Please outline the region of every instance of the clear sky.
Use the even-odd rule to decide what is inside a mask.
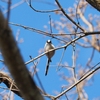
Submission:
[[[59,50],[57,50],[53,58],[52,57],[52,62],[48,72],[48,74],[46,77],[44,73],[45,73],[46,62],[47,60],[46,56],[41,57],[39,61],[39,63],[37,67],[38,71],[38,74],[45,90],[48,93],[52,95],[56,95],[55,92],[60,92],[61,90],[61,86],[64,85],[68,85],[68,82],[62,79],[61,78],[59,74],[59,73],[63,73],[67,76],[68,76],[72,73],[71,72],[64,68],[57,72],[56,70],[58,62],[59,62],[63,51],[63,49]],[[55,13],[39,13],[32,10],[27,4],[28,3],[24,3],[12,9],[10,13],[10,22],[16,23],[19,24],[26,26],[31,27],[45,31],[44,25],[45,26],[50,27],[49,22],[49,15],[51,15],[52,20],[60,21],[60,15],[55,15]],[[19,29],[20,33],[19,36],[19,40],[22,39],[23,39],[23,43],[19,43],[18,45],[21,53],[25,62],[29,61],[30,60],[29,56],[31,55],[33,58],[39,55],[39,50],[43,50],[45,42],[49,39],[51,39],[50,37],[44,36],[35,32],[30,31],[13,25],[10,25],[11,28],[15,37]],[[93,100],[93,98],[98,97],[100,97],[100,92],[97,92],[100,90],[99,86],[100,82],[100,78],[97,76],[100,76],[100,73],[98,73],[94,75],[93,82],[90,86],[87,86],[84,88],[89,98],[89,100]],[[79,57],[78,55],[76,66],[80,65],[85,66],[86,66],[86,63],[92,52],[92,49],[84,49],[81,47],[77,45],[75,49],[79,50]],[[39,10],[47,10],[56,9],[56,6],[52,5],[56,1],[52,0],[44,0],[46,1],[51,3],[52,4],[47,4],[39,1],[40,0],[37,0],[38,2],[35,0],[33,0],[32,4],[34,7],[35,8]],[[69,46],[66,50],[63,58],[62,63],[68,63],[70,67],[71,65],[72,67],[72,50],[73,52],[72,46]],[[59,0],[64,8],[66,9],[74,6],[75,0],[70,0],[70,2],[69,2],[66,0]],[[95,14],[100,15],[100,13],[89,6],[88,11],[87,9],[85,13],[86,17],[88,17],[87,14]],[[96,51],[93,63],[93,65],[97,64],[100,60],[100,54],[97,52]],[[53,44],[57,47],[59,46],[59,41],[55,39],[52,39]],[[21,1],[22,0],[12,0],[12,6],[17,3]],[[27,65],[27,67],[30,71],[33,64],[33,63],[31,63]],[[6,4],[1,1],[0,2],[0,6],[2,6],[6,7]],[[40,86],[36,77],[34,79],[37,85]],[[15,100],[20,100],[22,99],[16,96]],[[57,32],[58,31],[53,28],[52,27],[53,32]],[[4,66],[1,62],[0,65],[1,69]],[[2,59],[2,57],[0,54],[0,59]],[[2,11],[5,11],[6,9],[5,10],[3,9]],[[6,13],[3,14],[6,16]]]

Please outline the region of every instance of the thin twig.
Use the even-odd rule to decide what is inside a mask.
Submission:
[[[55,0],[58,6],[64,15],[74,24],[84,32],[86,31],[78,24],[69,17],[64,10],[58,1],[59,0]]]
[[[56,39],[62,41],[66,43],[67,42],[63,39],[58,38],[54,36],[53,35],[53,34],[46,32],[43,31],[38,29],[33,28],[26,26],[24,26],[19,24],[11,23],[10,21],[10,24],[17,26],[19,26],[23,28],[31,31],[36,32],[40,34],[48,36]]]
[[[11,0],[8,0],[8,9],[7,18],[7,22],[9,22],[10,14],[10,12]]]
[[[31,60],[26,62],[25,64],[28,64],[33,61],[43,56],[47,53],[52,51],[57,50],[64,48],[65,48],[74,42],[86,36],[91,35],[89,34],[84,34],[82,35],[81,35],[78,37],[74,39],[67,43],[65,43],[67,44],[56,48],[55,48],[43,53],[40,55],[36,57]]]
[[[76,62],[75,64],[76,60],[75,52],[76,48],[76,42],[74,42],[72,43],[73,51],[72,60],[73,64],[72,66],[73,70],[72,68],[73,77],[76,84],[77,81],[76,72]],[[82,99],[80,98],[79,87],[80,86],[76,85],[76,89],[78,94],[78,96],[77,100],[78,100]],[[77,32],[78,28],[77,26],[75,29],[75,34]],[[74,35],[74,40],[76,37],[76,35]],[[71,37],[72,37],[72,36],[71,35]]]
[[[98,65],[100,64],[100,62],[98,63],[94,66],[92,67],[85,73],[79,78],[81,79],[82,78],[91,71]]]
[[[51,22],[51,16],[49,14],[50,26],[50,33],[52,33],[52,29]]]
[[[61,63],[65,53],[66,49],[64,47],[64,50],[62,54],[58,65],[56,71],[60,70],[59,67]]]
[[[76,12],[76,19],[79,25],[78,15],[77,12],[78,12],[78,8],[80,1],[81,0],[79,0],[77,5]]]
[[[61,93],[56,96],[55,95],[55,100],[63,95],[74,87],[80,83],[87,78],[92,74],[96,72],[96,71],[100,69],[100,66],[98,67],[97,68],[93,70],[88,73],[78,81],[71,86],[67,89]]]
[[[44,93],[45,94],[46,94],[45,90],[39,77],[37,72],[36,71],[36,65],[33,61],[34,66],[35,64],[34,72],[36,72],[36,74],[35,74],[38,81]],[[32,59],[32,56],[29,57]]]
[[[46,10],[38,10],[33,7],[31,3],[31,0],[30,1],[29,3],[27,0],[26,1],[27,3],[30,8],[37,12],[42,13],[48,13],[53,12],[60,11],[60,9],[48,10],[44,11]]]
[[[65,93],[66,100],[69,100],[67,94]],[[62,87],[61,92],[65,90],[63,88],[65,87]]]
[[[11,87],[11,83],[12,84],[12,88],[10,90],[12,91],[17,95],[21,97],[22,97],[22,96],[19,89],[18,88],[16,84],[7,74],[7,73],[0,71],[0,83],[3,83],[9,88]],[[13,85],[12,83],[13,82]],[[8,90],[9,90],[9,89],[8,89]]]
[[[13,87],[14,81],[13,79],[12,81],[9,89],[8,98],[10,98],[6,100],[10,100],[11,91]]]
[[[18,6],[24,3],[25,1],[26,0],[21,0],[21,1],[11,6],[10,5],[10,10],[13,9]],[[4,14],[8,12],[8,9],[3,12]]]
[[[81,32],[73,34],[68,33],[66,34],[60,34],[54,33],[56,34],[52,33],[52,35],[50,32],[46,32],[41,30],[30,27],[19,24],[15,23],[9,22],[9,24],[21,27],[28,30],[42,34],[48,36],[52,36],[54,39],[55,37],[54,36],[62,36],[71,35],[75,35],[86,34],[91,35],[100,34],[100,31],[96,32],[98,31],[94,32],[96,31],[92,32]],[[62,40],[61,39],[61,41],[62,41]],[[66,43],[66,42],[65,41],[65,43]]]

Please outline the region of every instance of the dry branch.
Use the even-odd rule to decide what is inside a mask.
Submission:
[[[22,97],[19,89],[18,89],[18,87],[17,87],[16,83],[8,76],[7,73],[4,72],[0,72],[0,83],[4,83],[9,89],[11,86],[12,85],[11,91],[18,95],[18,96]],[[13,84],[12,84],[13,83]]]
[[[55,100],[63,95],[74,87],[83,81],[91,75],[95,73],[96,71],[100,69],[100,66],[95,69],[89,72],[81,78],[80,79],[80,80],[76,82],[67,89],[65,90],[61,93],[56,96],[55,95]]]
[[[99,11],[100,11],[100,0],[86,0],[88,3]]]
[[[18,87],[19,88],[22,95],[25,100],[43,100],[43,98],[40,93],[37,87],[36,86],[35,82],[33,81],[28,71],[28,70],[25,65],[23,59],[17,46],[17,44],[13,37],[11,29],[9,28],[7,20],[4,19],[6,18],[4,18],[2,13],[0,10],[0,49],[3,56],[4,57],[4,61],[13,77]]]

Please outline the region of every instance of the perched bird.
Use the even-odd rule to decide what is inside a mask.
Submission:
[[[45,73],[45,77],[47,75],[49,67],[49,65],[51,61],[52,56],[55,54],[55,50],[52,51],[47,53],[46,52],[47,59],[48,57],[47,64]],[[49,51],[50,50],[55,48],[51,41],[52,40],[47,40],[47,41],[44,47],[45,52]]]

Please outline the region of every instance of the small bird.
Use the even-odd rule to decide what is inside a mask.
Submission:
[[[50,61],[51,63],[51,59],[55,53],[55,50],[52,51],[47,53],[46,53],[47,59],[48,57],[47,63],[45,75],[46,76],[48,72]],[[51,41],[52,40],[47,40],[47,41],[44,47],[44,51],[47,52],[48,51],[55,48]]]

